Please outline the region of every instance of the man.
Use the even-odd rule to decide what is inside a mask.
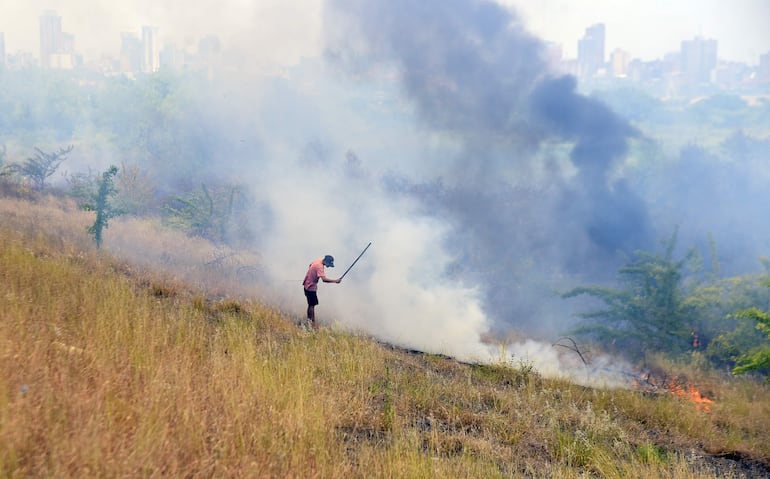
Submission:
[[[326,277],[324,267],[334,267],[334,257],[327,255],[314,261],[310,265],[303,282],[304,292],[308,303],[307,318],[311,326],[316,329],[314,310],[315,306],[319,304],[317,293],[318,283],[319,279],[326,283],[340,283],[342,279],[331,279]]]

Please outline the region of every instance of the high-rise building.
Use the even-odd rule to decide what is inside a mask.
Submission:
[[[665,53],[662,60],[663,70],[664,74],[672,77],[677,75],[681,73],[681,67],[682,63],[681,56],[681,52],[677,51],[678,52],[669,52]]]
[[[611,55],[611,61],[612,75],[616,77],[626,77],[627,73],[628,65],[631,59],[629,53],[621,49],[614,49]]]
[[[132,32],[121,32],[120,72],[131,73],[139,72],[142,67],[142,56],[143,52],[142,47],[142,43],[137,34]]]
[[[158,28],[150,26],[142,26],[142,72],[148,73],[157,72],[160,66],[160,51],[158,39]]]
[[[604,67],[605,59],[605,25],[600,23],[591,26],[587,28],[584,35],[578,42],[578,75],[584,78],[589,78],[595,75],[598,71]]]
[[[74,65],[74,35],[62,32],[61,23],[61,17],[53,11],[46,11],[40,18],[40,63],[43,68],[72,68]]]
[[[74,35],[72,34],[62,32],[59,36],[57,50],[49,55],[49,65],[51,68],[62,69],[72,69],[75,63],[74,50]]]
[[[180,70],[186,68],[186,55],[184,51],[178,48],[173,44],[165,44],[161,50],[159,55],[160,63],[160,67],[163,69]]]
[[[43,68],[50,68],[51,64],[51,57],[57,50],[58,40],[62,32],[61,25],[61,17],[57,15],[54,11],[46,11],[43,15],[39,17],[40,25],[40,63]]]
[[[681,71],[683,79],[689,83],[711,83],[712,75],[717,66],[717,41],[713,39],[706,39],[697,37],[692,40],[681,42]]]

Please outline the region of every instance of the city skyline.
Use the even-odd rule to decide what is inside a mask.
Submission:
[[[139,0],[129,3],[110,3],[105,0],[32,0],[24,2],[0,1],[0,31],[5,33],[6,55],[22,51],[39,55],[38,19],[45,11],[54,10],[62,19],[62,30],[75,35],[75,49],[87,61],[96,61],[102,56],[118,56],[120,51],[121,32],[140,31],[143,26],[157,27],[160,44],[173,44],[182,49],[195,47],[200,38],[215,34],[222,39],[223,49],[248,51],[255,61],[289,65],[321,54],[323,0],[261,0],[257,2],[242,0],[198,0],[193,8],[181,0]],[[761,55],[770,51],[770,32],[764,25],[770,16],[770,2],[763,0],[737,0],[730,5],[716,0],[678,0],[641,2],[598,0],[545,0],[537,3],[520,0],[498,0],[501,4],[516,8],[523,26],[545,41],[559,43],[565,58],[576,58],[579,40],[590,25],[602,23],[606,26],[605,62],[612,51],[619,48],[642,60],[653,60],[680,49],[681,42],[700,37],[717,39],[720,59],[757,65]]]
[[[647,61],[662,59],[666,54],[679,50],[681,41],[693,40],[698,37],[716,39],[719,43],[720,59],[757,65],[761,55],[770,51],[770,31],[767,27],[767,22],[770,17],[770,3],[766,0],[735,0],[728,2],[721,0],[649,0],[642,2],[631,0],[540,0],[536,2],[525,0],[499,0],[503,4],[516,6],[522,18],[522,23],[531,31],[545,40],[560,44],[566,58],[577,58],[578,39],[582,37],[586,28],[591,25],[601,23],[606,26],[606,53],[619,48],[630,53],[632,57]]]

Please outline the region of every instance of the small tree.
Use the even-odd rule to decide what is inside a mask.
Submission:
[[[98,190],[100,179],[100,175],[93,173],[89,167],[88,172],[78,172],[70,174],[66,179],[68,185],[66,194],[76,199],[83,209],[92,210],[92,204],[95,200]]]
[[[732,372],[735,374],[744,374],[750,372],[760,372],[766,374],[770,372],[770,342],[765,343],[741,355],[737,359],[736,365]],[[755,307],[738,312],[733,316],[739,319],[747,319],[757,321],[756,329],[765,335],[770,341],[770,313],[762,311]],[[766,280],[766,285],[770,288],[770,280]]]
[[[186,197],[176,196],[164,205],[166,223],[170,226],[184,230],[193,235],[202,237],[217,243],[229,243],[248,236],[247,219],[245,218],[247,205],[249,201],[241,187],[234,185],[223,185],[211,189],[202,183],[200,191],[190,192]]]
[[[164,207],[166,214],[166,221],[170,226],[185,230],[194,235],[211,239],[215,237],[216,223],[222,218],[218,218],[217,204],[205,184],[201,184],[201,190],[190,192],[186,197],[176,196],[168,203]]]
[[[45,182],[58,168],[62,162],[66,159],[66,155],[72,151],[75,146],[71,145],[65,148],[61,148],[57,151],[48,154],[39,148],[35,147],[36,152],[35,156],[27,159],[21,165],[14,165],[13,170],[31,181],[34,189],[41,190],[45,187]]]
[[[564,293],[563,297],[568,298],[584,295],[592,296],[604,302],[607,308],[580,314],[586,321],[582,327],[576,329],[576,333],[587,335],[602,342],[608,348],[613,349],[633,359],[641,359],[647,351],[656,352],[660,351],[677,354],[686,351],[690,345],[694,324],[693,312],[686,302],[682,284],[682,272],[685,263],[692,255],[675,262],[672,257],[675,237],[668,244],[664,255],[638,252],[633,260],[619,271],[624,289],[615,289],[597,286],[579,287]]]
[[[116,178],[116,186],[118,190],[116,195],[113,199],[113,203],[121,212],[121,214],[142,214],[147,212],[150,208],[154,198],[155,190],[146,172],[144,172],[136,165],[126,165],[125,163],[121,165],[120,173]]]
[[[101,182],[93,204],[86,205],[86,209],[96,211],[96,219],[94,224],[88,228],[88,232],[93,235],[96,243],[97,249],[101,249],[103,229],[108,228],[108,220],[120,213],[109,205],[109,198],[117,192],[113,180],[118,171],[117,166],[112,166],[103,173]]]

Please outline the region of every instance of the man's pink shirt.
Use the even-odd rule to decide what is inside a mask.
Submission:
[[[319,279],[325,275],[324,267],[323,262],[323,258],[319,258],[311,263],[304,279],[303,284],[305,290],[312,291],[317,291]]]

